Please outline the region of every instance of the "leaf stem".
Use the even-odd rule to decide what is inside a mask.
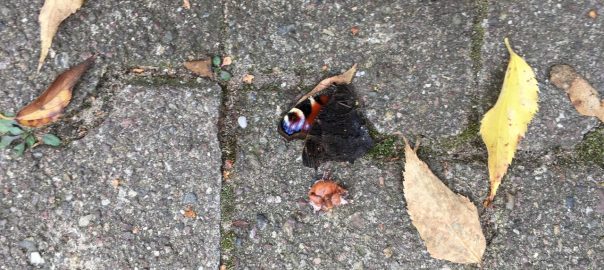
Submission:
[[[4,115],[0,113],[0,119],[9,120],[14,120],[14,117],[10,117],[4,116]]]
[[[509,39],[506,37],[505,36],[504,41],[505,45],[507,49],[510,54],[513,54],[514,52],[511,47],[509,43]]]

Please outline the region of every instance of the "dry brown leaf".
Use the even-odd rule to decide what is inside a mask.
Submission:
[[[253,75],[247,74],[242,78],[242,81],[247,84],[252,84],[255,77]]]
[[[588,16],[592,19],[596,19],[598,16],[597,10],[593,9],[588,12]]]
[[[486,247],[486,241],[482,232],[476,207],[468,198],[454,193],[436,177],[425,163],[421,161],[405,139],[405,143],[404,188],[404,194],[407,205],[408,212],[414,225],[425,243],[428,251],[432,257],[458,263],[480,263]]]
[[[189,0],[183,0],[183,8],[189,10],[191,7]]]
[[[361,29],[357,26],[353,26],[351,29],[351,32],[352,36],[356,36],[360,30]]]
[[[131,72],[136,74],[140,74],[146,71],[145,70],[144,68],[136,67],[134,68],[133,68],[130,70]]]
[[[577,73],[574,68],[568,65],[556,65],[552,67],[550,74],[550,81],[556,86],[566,91],[572,104],[580,114],[587,116],[594,116],[604,123],[604,100],[601,100],[597,92],[584,77]]]
[[[319,92],[329,87],[333,84],[350,84],[353,78],[356,73],[357,64],[354,64],[350,69],[343,73],[323,80],[313,88],[313,90],[308,93],[300,98],[297,102],[298,103],[312,96],[314,96]]]
[[[189,61],[185,62],[184,65],[185,67],[194,73],[202,77],[210,78],[214,78],[214,74],[212,70],[212,60],[208,58],[208,59]]]
[[[37,70],[40,70],[51,46],[53,38],[58,30],[60,23],[80,8],[83,4],[85,0],[46,0],[40,12],[39,17],[41,40],[41,51]]]
[[[36,99],[31,103],[21,109],[18,113],[15,119],[21,125],[29,127],[40,127],[55,121],[62,115],[63,111],[70,101],[72,96],[72,90],[74,86],[80,78],[89,68],[94,62],[96,56],[93,56],[59,75],[46,91],[45,91]]]

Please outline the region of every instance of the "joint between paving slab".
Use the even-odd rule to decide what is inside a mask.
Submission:
[[[484,45],[485,35],[485,30],[482,23],[487,17],[488,13],[488,0],[474,0],[474,16],[472,24],[471,42],[471,46],[470,57],[472,61],[473,70],[476,83],[478,83],[479,73],[482,68],[482,50]]]

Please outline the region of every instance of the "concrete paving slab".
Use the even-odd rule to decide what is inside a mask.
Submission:
[[[246,97],[240,101],[239,114],[249,119],[246,129],[238,128],[237,134],[239,146],[236,163],[226,187],[232,199],[222,206],[231,210],[223,217],[223,229],[231,232],[232,251],[223,260],[228,265],[238,269],[376,269],[408,267],[414,265],[423,265],[429,267],[439,267],[446,264],[429,258],[416,232],[411,226],[402,195],[401,166],[394,162],[385,163],[365,158],[352,163],[332,163],[333,177],[348,188],[353,202],[324,215],[316,214],[307,202],[307,193],[318,172],[302,165],[301,154],[303,141],[285,143],[276,130],[278,107],[284,96],[281,92],[268,89],[246,90]],[[322,168],[317,174],[324,173]]]
[[[221,157],[217,136],[217,127],[221,90],[216,84],[203,83],[193,86],[148,86],[120,85],[114,97],[114,106],[104,122],[82,139],[61,148],[39,147],[18,159],[3,150],[0,154],[0,183],[2,187],[0,221],[0,258],[3,270],[36,267],[53,269],[165,268],[216,269],[219,264],[220,175]],[[186,217],[185,213],[189,208],[196,213],[196,217]]]

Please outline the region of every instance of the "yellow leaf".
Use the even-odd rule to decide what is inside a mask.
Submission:
[[[493,200],[497,190],[514,156],[518,143],[523,137],[527,129],[529,123],[538,109],[538,87],[534,72],[526,62],[511,49],[507,37],[504,41],[510,55],[510,59],[500,95],[495,105],[486,113],[481,122],[480,133],[488,151],[488,163],[490,183],[491,184],[489,196],[484,203],[485,207],[489,205]]]
[[[37,70],[40,70],[48,53],[48,51],[52,44],[52,40],[56,33],[61,22],[80,8],[83,4],[85,0],[46,0],[40,12],[39,17],[41,40],[41,51]]]
[[[486,247],[486,241],[481,226],[476,206],[466,197],[453,192],[435,176],[425,162],[419,159],[415,151],[409,145],[405,138],[404,190],[404,194],[408,212],[414,225],[418,231],[425,244],[430,256],[458,263],[480,263]]]

